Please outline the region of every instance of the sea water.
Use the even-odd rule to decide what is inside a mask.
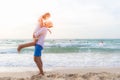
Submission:
[[[49,40],[46,40],[45,43],[44,49],[42,53],[42,58],[44,66],[45,67],[49,68],[50,67],[120,67],[120,39],[53,39]],[[34,45],[33,47],[29,47],[24,49],[23,48],[19,54],[17,51],[17,47],[20,43],[21,44],[32,41],[33,40],[28,40],[24,39],[24,40],[19,39],[21,40],[16,39],[12,40],[12,39],[7,40],[3,39],[5,40],[0,40],[0,67],[34,67],[36,66],[33,59],[34,49]]]

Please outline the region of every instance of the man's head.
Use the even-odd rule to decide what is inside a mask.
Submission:
[[[45,25],[47,28],[52,28],[53,27],[53,23],[51,21],[47,21],[46,20]]]

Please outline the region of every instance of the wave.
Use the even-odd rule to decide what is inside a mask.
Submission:
[[[91,52],[96,53],[120,53],[120,49],[118,48],[119,49],[115,48],[92,48],[78,47],[45,47],[43,51],[45,53],[93,53]],[[11,54],[17,53],[17,52],[16,48],[13,48],[9,49],[3,49],[1,50],[0,48],[0,54],[13,53]],[[33,53],[34,52],[34,48],[24,48],[26,49],[22,49],[21,52],[22,53]]]
[[[87,53],[91,52],[98,53],[120,53],[120,41],[119,39],[105,40],[95,40],[97,39],[91,40],[84,40],[78,39],[76,40],[46,40],[45,42],[45,46],[43,52],[48,53],[82,53],[86,52],[84,53],[88,52]],[[10,53],[17,53],[16,47],[17,49],[18,44],[25,43],[30,41],[32,40],[0,40],[0,52],[1,54]],[[34,51],[34,47],[28,47],[30,48],[26,48],[22,50],[22,53],[33,53]]]

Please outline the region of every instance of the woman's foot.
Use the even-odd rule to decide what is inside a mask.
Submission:
[[[19,45],[17,49],[18,53],[19,53],[22,48],[22,45]]]

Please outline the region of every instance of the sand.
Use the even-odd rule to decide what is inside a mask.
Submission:
[[[0,68],[1,69],[2,69],[0,73],[0,80],[120,80],[120,68],[92,68],[94,67],[90,68],[59,68],[47,69],[49,70],[45,69],[45,75],[41,77],[42,76],[37,76],[36,74],[38,73],[37,69],[31,68],[32,69],[28,68],[21,68],[17,67],[19,68],[7,68],[7,70],[3,70],[3,68]]]

